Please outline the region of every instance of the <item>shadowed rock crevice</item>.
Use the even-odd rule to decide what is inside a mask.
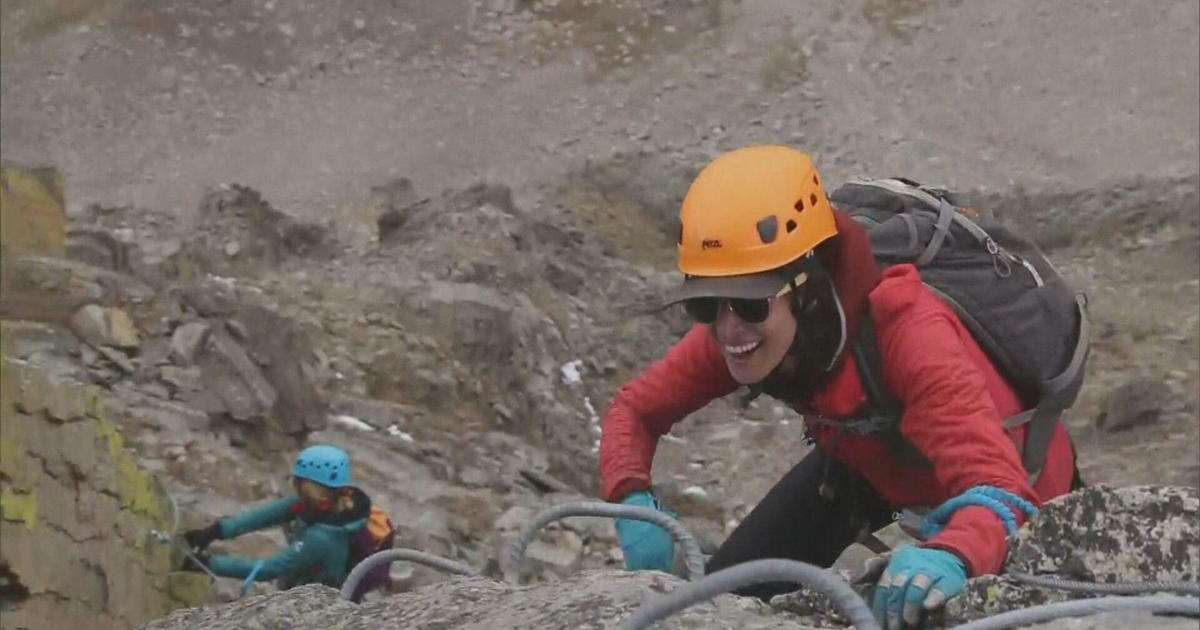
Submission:
[[[6,563],[0,563],[0,611],[12,610],[29,598],[29,590],[20,580],[19,576],[13,572],[10,566]]]

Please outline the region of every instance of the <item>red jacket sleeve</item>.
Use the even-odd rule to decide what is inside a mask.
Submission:
[[[976,485],[987,484],[1007,490],[1037,504],[1037,496],[1029,484],[1014,443],[1003,429],[1000,414],[982,375],[972,360],[961,334],[968,334],[941,305],[931,308],[917,308],[881,342],[884,355],[893,358],[885,369],[885,379],[905,407],[900,430],[933,464],[933,474],[949,496],[956,496]],[[1000,571],[1007,553],[1006,534],[1002,521],[988,508],[972,506],[957,511],[944,530],[925,545],[952,551],[964,559],[970,576]],[[1016,509],[1019,524],[1024,516]]]
[[[659,361],[619,389],[603,420],[600,449],[601,495],[609,501],[618,501],[631,491],[649,489],[651,466],[659,437],[668,432],[673,424],[713,400],[735,391],[738,386],[729,373],[719,349],[707,326],[697,324]]]

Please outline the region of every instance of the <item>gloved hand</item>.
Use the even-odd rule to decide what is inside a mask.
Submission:
[[[917,627],[924,612],[938,608],[950,598],[959,594],[966,585],[967,576],[965,564],[954,554],[940,549],[905,546],[895,552],[880,579],[874,595],[873,612],[884,630],[898,630]]]
[[[616,519],[616,530],[624,553],[626,570],[655,570],[671,572],[673,564],[674,547],[671,535],[667,530],[648,522],[630,519]],[[674,512],[662,506],[649,491],[637,491],[631,493],[624,498],[621,504],[648,507],[676,516]]]
[[[202,551],[214,541],[220,539],[222,535],[219,521],[215,521],[205,528],[190,530],[184,533],[184,537],[190,549],[198,551]]]
[[[181,568],[182,571],[208,573],[208,567],[210,560],[208,554],[200,553],[192,555],[185,555]]]

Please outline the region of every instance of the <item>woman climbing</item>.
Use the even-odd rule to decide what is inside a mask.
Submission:
[[[1029,425],[1008,426],[1003,422],[1028,408],[949,305],[925,285],[915,264],[897,264],[880,269],[864,226],[829,203],[810,157],[792,148],[771,145],[743,148],[720,156],[699,173],[683,200],[678,251],[684,282],[670,302],[681,302],[696,324],[661,360],[621,388],[604,417],[601,451],[601,492],[610,501],[664,509],[651,491],[651,466],[658,439],[688,414],[742,386],[783,401],[803,415],[814,449],[777,483],[736,528],[708,563],[709,571],[760,558],[788,558],[828,567],[855,538],[889,523],[895,510],[915,506],[941,506],[945,521],[925,542],[894,552],[874,596],[876,614],[888,629],[915,626],[924,613],[960,593],[969,577],[1000,571],[1007,551],[1006,538],[1041,502],[1070,491],[1075,475],[1073,446],[1056,414],[1047,425],[1044,463],[1033,482],[1021,459]],[[660,527],[640,521],[618,520],[617,527],[628,568],[670,570],[673,551],[670,536]],[[863,409],[869,406],[868,366],[857,352],[864,332],[876,341],[881,383],[901,410],[894,424],[863,422]],[[766,598],[795,587],[765,584],[742,592]]]

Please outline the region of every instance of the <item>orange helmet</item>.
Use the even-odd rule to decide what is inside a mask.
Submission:
[[[689,276],[729,276],[751,274],[778,269],[814,250],[817,245],[836,234],[834,216],[815,167],[808,155],[789,147],[777,145],[758,145],[731,151],[718,157],[702,170],[692,184],[683,202],[680,215],[679,268]]]
[[[693,182],[683,202],[680,215],[679,268],[687,277],[671,302],[699,296],[717,296],[747,298],[768,297],[790,283],[803,283],[803,276],[794,277],[789,264],[812,252],[818,245],[837,233],[833,212],[811,159],[807,154],[782,145],[755,145],[722,154],[703,169]]]

